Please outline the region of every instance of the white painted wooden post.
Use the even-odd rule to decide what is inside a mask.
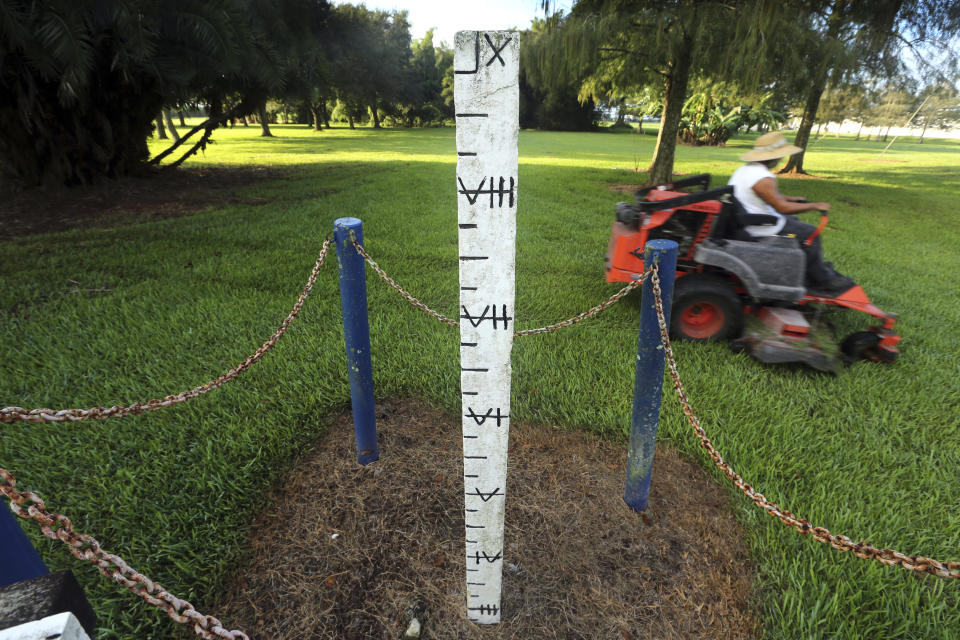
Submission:
[[[511,362],[515,289],[515,240],[518,185],[519,33],[505,31],[459,31],[455,38],[455,90],[459,248],[462,420],[464,460],[467,618],[482,625],[501,621],[501,586],[504,551],[503,527],[505,503],[511,380]]]

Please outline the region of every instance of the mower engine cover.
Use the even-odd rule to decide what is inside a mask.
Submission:
[[[694,258],[697,263],[717,267],[738,277],[751,297],[757,299],[795,302],[805,296],[804,277],[806,266],[806,257],[795,238],[771,236],[748,242],[735,240],[706,238],[696,247]]]

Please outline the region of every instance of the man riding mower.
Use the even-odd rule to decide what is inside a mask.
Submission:
[[[668,184],[642,188],[635,193],[635,204],[618,203],[606,258],[607,282],[630,282],[643,273],[643,246],[650,239],[669,239],[678,242],[678,259],[671,314],[671,336],[694,341],[731,339],[736,350],[744,350],[763,362],[800,362],[823,371],[836,372],[841,363],[862,359],[892,363],[897,357],[900,337],[892,330],[898,315],[885,312],[873,305],[861,287],[829,270],[830,283],[807,284],[808,252],[829,220],[824,210],[819,225],[801,241],[799,235],[751,234],[749,228],[770,223],[769,213],[749,213],[734,195],[734,184],[709,190],[710,174],[702,174]],[[839,346],[820,321],[823,312],[830,309],[853,309],[875,317],[875,325],[847,336]],[[694,188],[692,194],[680,190]]]

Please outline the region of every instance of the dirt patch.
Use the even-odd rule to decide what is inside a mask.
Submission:
[[[649,182],[641,184],[619,184],[621,183],[607,185],[608,190],[614,192],[632,195],[639,189],[650,186]],[[683,177],[687,175],[686,173],[673,173],[674,179]]]
[[[9,192],[0,194],[0,241],[31,234],[66,231],[73,229],[131,224],[193,214],[213,204],[234,203],[253,205],[267,204],[267,198],[238,197],[237,191],[261,180],[284,178],[289,171],[272,167],[227,167],[182,168],[175,170],[160,170],[145,176],[132,176],[104,182],[95,186],[57,189],[33,189],[17,193]]]
[[[618,193],[622,193],[632,195],[639,189],[645,185],[635,184],[608,184],[608,190]]]
[[[515,423],[512,429],[507,501],[502,624],[480,628],[467,621],[460,421],[412,401],[391,401],[378,404],[381,461],[365,467],[357,466],[351,415],[342,415],[288,477],[265,498],[265,506],[250,527],[249,564],[239,570],[220,602],[210,606],[229,628],[241,628],[259,639],[328,638],[342,640],[402,638],[412,616],[423,622],[422,639],[468,639],[736,639],[753,637],[757,627],[749,609],[750,565],[739,527],[729,512],[724,492],[695,466],[664,447],[657,450],[650,507],[640,515],[623,504],[625,448],[586,435]]]
[[[823,180],[828,181],[837,179],[831,176],[822,176],[805,172],[801,173],[792,171],[787,173],[774,172],[778,175],[776,176],[791,179],[798,179],[802,180],[806,179],[815,180]]]

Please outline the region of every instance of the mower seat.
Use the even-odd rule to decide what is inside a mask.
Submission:
[[[748,213],[739,200],[732,195],[730,195],[722,200],[723,204],[719,220],[711,237],[731,239],[747,242],[755,241],[759,236],[753,236],[745,230],[747,226],[774,224],[779,220],[776,216],[765,214]]]
[[[758,300],[795,302],[804,296],[806,292],[804,285],[806,258],[796,239],[781,236],[752,237],[749,241],[708,237],[695,248],[694,259],[697,263],[717,267],[735,275],[740,279],[750,296]]]

